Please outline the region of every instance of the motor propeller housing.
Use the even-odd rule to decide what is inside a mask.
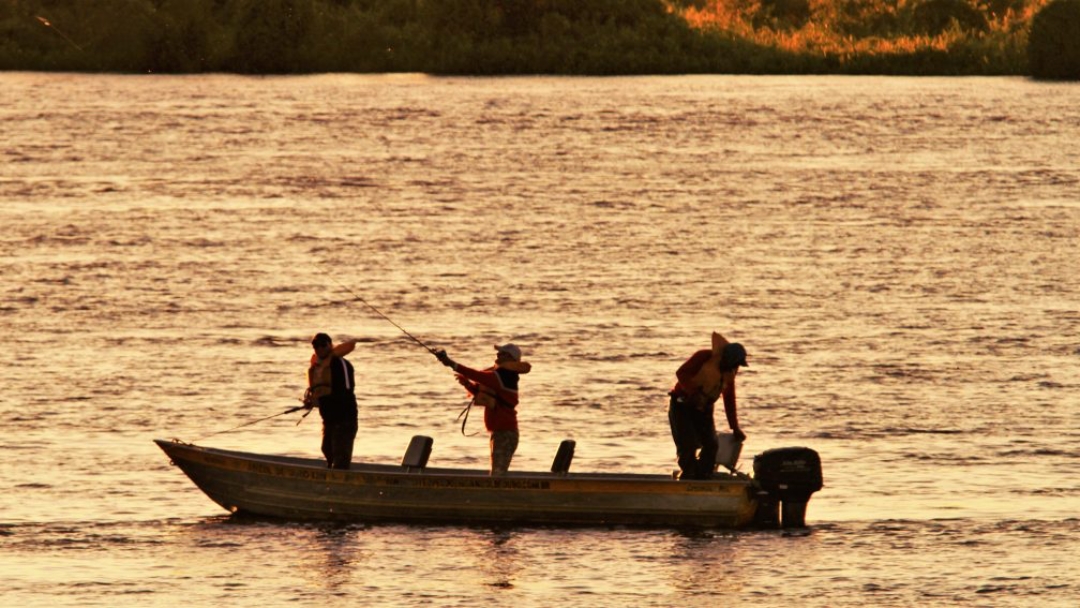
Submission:
[[[755,484],[758,490],[759,505],[756,517],[760,525],[781,525],[785,528],[804,527],[806,506],[812,494],[823,487],[823,477],[820,457],[816,451],[805,447],[787,447],[768,450],[755,456],[753,467]]]

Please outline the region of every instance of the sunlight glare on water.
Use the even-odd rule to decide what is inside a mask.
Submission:
[[[1072,84],[1000,79],[679,76],[631,78],[438,78],[425,76],[175,77],[10,73],[0,75],[0,319],[0,404],[7,431],[0,447],[0,596],[11,606],[430,605],[524,605],[987,606],[1074,606],[1080,584],[1072,566],[1080,502],[1077,470],[1080,302],[1075,256],[1080,229],[1080,116]],[[764,531],[505,528],[268,522],[231,517],[202,494],[151,442],[163,437],[252,452],[318,456],[318,417],[280,416],[237,428],[299,404],[313,332],[361,340],[354,354],[361,412],[356,459],[398,463],[413,434],[434,437],[433,464],[484,469],[488,442],[475,412],[463,435],[455,418],[467,402],[448,371],[365,302],[423,341],[476,368],[493,362],[493,343],[518,342],[535,369],[522,379],[521,442],[513,468],[546,471],[562,438],[577,441],[573,471],[669,473],[676,464],[665,410],[676,367],[717,331],[746,345],[752,358],[738,379],[739,417],[748,436],[740,467],[751,472],[753,455],[778,446],[809,446],[822,456],[826,487],[810,501],[806,531]]]

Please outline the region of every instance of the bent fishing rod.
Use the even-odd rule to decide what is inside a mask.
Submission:
[[[373,311],[381,317],[396,327],[411,339],[434,355],[438,356],[438,351],[432,348],[414,336],[349,288],[328,272],[325,273],[336,283],[355,298]],[[461,420],[461,432],[463,436],[470,436],[465,434],[465,429],[469,413],[475,402],[475,397],[473,397],[457,417],[457,420]]]
[[[355,298],[401,331],[409,338],[427,350],[433,355],[437,355],[438,351],[427,345],[395,322],[328,272],[325,272],[331,279]],[[233,431],[284,415],[296,412],[303,409],[307,410],[301,418],[295,423],[299,425],[311,412],[314,407],[308,406],[306,398],[300,400],[306,403],[281,412],[244,423],[237,426],[210,434],[196,440],[200,441],[213,436]]]
[[[434,355],[437,355],[437,350],[429,346],[417,338],[359,295],[328,272],[324,271],[329,277],[343,289],[382,318],[397,328],[409,338]]]
[[[395,322],[328,272],[324,271],[329,277],[343,289],[374,312],[400,330],[408,337],[427,350],[432,354],[438,356],[438,351],[432,348],[417,338]],[[462,435],[466,437],[465,428],[470,410],[475,403],[475,398],[474,396],[458,416],[457,419],[462,421],[461,428]]]

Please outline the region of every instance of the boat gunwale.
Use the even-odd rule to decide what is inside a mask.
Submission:
[[[203,446],[175,440],[153,439],[172,459],[170,449],[176,448],[239,461],[294,468],[298,469],[340,474],[347,478],[353,475],[373,474],[394,477],[407,477],[483,479],[489,480],[554,481],[607,482],[645,484],[661,484],[672,487],[683,487],[691,483],[711,486],[718,485],[753,485],[752,477],[743,473],[730,473],[718,472],[715,477],[709,480],[680,481],[670,475],[641,473],[609,472],[573,472],[561,473],[538,471],[510,471],[500,476],[492,476],[487,470],[434,467],[412,468],[401,465],[353,462],[351,468],[346,470],[328,469],[323,461],[319,459],[282,455],[270,455]]]

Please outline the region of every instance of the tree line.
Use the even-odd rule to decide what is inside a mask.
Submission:
[[[0,70],[172,73],[224,72],[254,74],[341,72],[414,72],[480,75],[525,74],[603,75],[716,73],[775,74],[1023,75],[1080,79],[1080,0],[8,0],[0,5]]]

